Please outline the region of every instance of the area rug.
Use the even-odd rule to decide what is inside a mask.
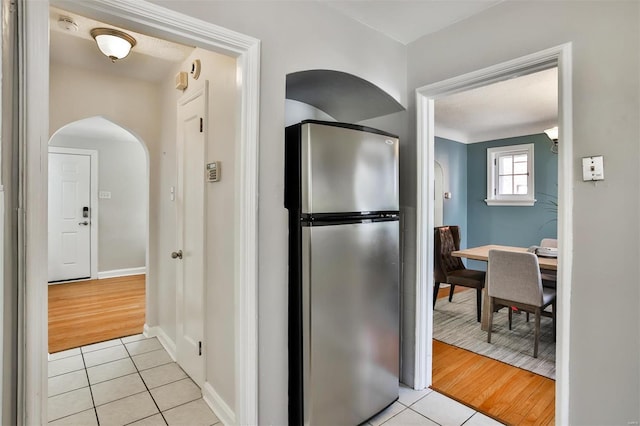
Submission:
[[[513,328],[509,331],[507,312],[505,308],[494,314],[492,337],[492,343],[487,343],[487,332],[481,330],[480,323],[476,321],[476,296],[475,289],[454,294],[452,303],[446,298],[438,299],[434,311],[433,339],[477,353],[555,380],[555,343],[553,337],[553,327],[552,318],[542,317],[541,322],[541,331],[538,354],[538,358],[533,358],[534,315],[530,315],[530,320],[526,323],[526,313],[513,314]]]

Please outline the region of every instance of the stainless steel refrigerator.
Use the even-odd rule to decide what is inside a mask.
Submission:
[[[286,128],[285,161],[285,205],[289,211],[289,424],[294,425],[355,425],[365,422],[398,399],[399,349],[399,252],[398,137],[379,130],[350,124],[307,120]]]

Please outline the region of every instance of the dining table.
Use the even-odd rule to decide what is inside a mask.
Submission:
[[[498,245],[486,245],[453,251],[451,255],[456,257],[488,262],[489,250],[499,250],[515,252],[528,252],[530,248]],[[486,285],[483,291],[483,300],[481,322],[481,329],[485,331],[488,329],[489,310],[490,308],[489,299],[487,296],[487,290]],[[538,262],[541,270],[546,271],[557,271],[557,257],[544,257],[538,254]]]

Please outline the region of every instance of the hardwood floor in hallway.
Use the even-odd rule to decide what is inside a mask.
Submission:
[[[48,285],[48,322],[49,338],[48,351],[52,353],[126,336],[142,333],[145,319],[145,274],[131,276]]]
[[[487,357],[438,341],[433,339],[433,383],[431,388],[480,412],[509,425],[553,425],[555,420],[555,381],[550,379]],[[449,288],[439,290],[438,298],[447,297]],[[474,291],[466,289],[460,291]]]

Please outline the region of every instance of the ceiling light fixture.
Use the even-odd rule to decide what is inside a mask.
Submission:
[[[125,58],[136,44],[136,40],[131,36],[121,31],[110,28],[95,28],[90,31],[91,35],[97,43],[99,50],[113,62],[117,60]]]
[[[556,153],[557,155],[558,151],[558,127],[557,126],[552,128],[544,130],[544,133],[551,139],[552,143],[551,148],[551,152]]]

